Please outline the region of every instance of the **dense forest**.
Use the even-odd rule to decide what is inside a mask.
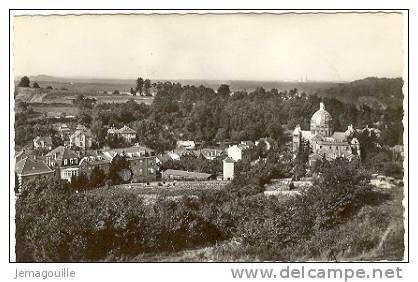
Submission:
[[[332,97],[348,103],[354,103],[360,105],[365,104],[371,107],[379,108],[396,107],[402,106],[403,102],[403,94],[402,92],[403,82],[401,78],[383,78],[369,77],[364,79],[355,81],[348,83],[341,83],[334,87],[331,87],[319,92],[323,96]]]

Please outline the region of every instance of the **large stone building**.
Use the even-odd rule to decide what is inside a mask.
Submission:
[[[348,126],[347,131],[343,132],[334,131],[332,117],[329,112],[325,110],[325,105],[321,101],[320,105],[320,109],[313,114],[310,124],[310,130],[302,130],[299,124],[292,133],[292,148],[294,153],[299,152],[305,145],[310,149],[309,160],[310,165],[316,160],[323,159],[332,160],[338,158],[346,158],[350,160],[360,156],[360,145],[357,139],[353,137],[355,131],[352,125]]]

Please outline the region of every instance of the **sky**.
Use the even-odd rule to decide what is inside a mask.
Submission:
[[[371,76],[384,77],[401,77],[403,69],[403,20],[401,14],[375,13],[343,13],[337,14],[276,14],[174,15],[92,15],[46,16],[18,16],[14,18],[13,35],[14,76],[47,74],[53,76],[103,78],[125,78],[146,77],[152,79],[265,80],[298,80],[302,77],[317,81],[350,81]]]

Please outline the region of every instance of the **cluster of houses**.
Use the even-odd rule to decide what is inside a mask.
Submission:
[[[162,173],[162,178],[167,180],[174,179],[181,179],[185,180],[196,179],[214,179],[231,180],[234,178],[236,162],[240,161],[247,162],[252,162],[257,158],[255,148],[259,143],[264,142],[267,150],[270,150],[271,144],[265,137],[255,142],[249,141],[243,141],[238,144],[229,145],[226,149],[216,148],[210,148],[196,149],[196,145],[194,141],[186,140],[188,141],[177,141],[177,148],[169,152],[157,156],[157,163],[161,164],[169,160],[176,161],[188,156],[199,157],[209,160],[213,160],[217,158],[223,158],[223,173],[217,176],[198,172],[186,172],[174,170],[167,170]]]
[[[55,147],[50,136],[39,136],[33,139],[33,149],[41,149],[48,152],[40,156],[35,152],[30,153],[24,150],[16,153],[15,158],[16,163],[15,170],[16,175],[20,184],[30,180],[42,178],[59,178],[70,182],[72,177],[77,176],[83,173],[90,175],[94,168],[98,168],[104,171],[105,174],[109,172],[111,162],[116,155],[125,156],[129,163],[132,173],[132,181],[141,182],[156,181],[157,163],[154,151],[148,148],[137,145],[124,148],[114,149],[92,150],[93,138],[91,130],[82,125],[78,125],[72,129],[65,124],[58,124],[57,131],[59,135],[64,141],[64,145]],[[127,144],[132,144],[136,139],[136,132],[127,126],[124,126],[118,129],[113,126],[107,131],[108,137],[117,137],[125,140]]]
[[[93,144],[93,135],[91,130],[80,124],[76,126],[76,128],[72,129],[65,124],[59,124],[57,127],[57,131],[59,135],[64,141],[64,146],[69,148],[74,149],[85,151],[91,148]],[[136,132],[132,129],[125,125],[119,129],[113,126],[107,130],[107,138],[116,137],[124,141],[128,144],[132,144],[136,139]],[[34,149],[38,149],[51,150],[53,147],[52,137],[48,136],[37,136],[33,141],[33,145]]]
[[[150,149],[137,144],[132,146],[137,137],[135,131],[126,125],[120,128],[112,127],[107,130],[107,136],[121,138],[131,145],[124,148],[96,150],[91,149],[93,142],[93,135],[91,130],[82,125],[78,125],[73,129],[64,124],[57,125],[57,131],[61,138],[65,141],[63,146],[55,147],[50,136],[38,136],[33,141],[33,149],[42,149],[45,153],[40,156],[34,152],[30,153],[23,150],[15,155],[16,164],[15,169],[19,184],[38,178],[58,178],[69,181],[84,172],[88,177],[95,168],[99,168],[106,174],[108,173],[113,159],[116,155],[127,157],[132,174],[130,181],[135,182],[149,182],[157,180],[157,173],[161,165],[170,160],[176,161],[188,156],[199,157],[210,161],[221,158],[223,159],[223,174],[215,175],[199,172],[193,172],[168,169],[161,173],[161,179],[166,180],[206,180],[215,179],[232,180],[234,176],[234,166],[237,161],[254,161],[255,146],[263,140],[269,150],[271,144],[265,139],[256,142],[248,141],[232,145],[226,148],[222,147],[216,148],[200,148],[195,141],[177,141],[177,148],[159,155],[155,155],[154,151]]]
[[[124,148],[101,150],[90,150],[82,156],[78,153],[64,146],[59,146],[48,152],[45,156],[39,157],[28,154],[22,151],[15,155],[16,164],[15,171],[19,185],[31,180],[40,179],[48,179],[59,178],[63,180],[70,181],[74,177],[84,173],[89,176],[95,168],[101,169],[105,174],[109,173],[112,160],[117,155],[126,157],[132,174],[130,180],[134,182],[150,182],[156,180],[157,168],[156,159],[154,151],[148,148],[140,146],[133,146]]]
[[[200,172],[193,172],[169,169],[160,173],[163,180],[208,180],[215,179],[232,180],[234,176],[234,166],[237,161],[251,161],[254,157],[254,150],[255,143],[250,141],[230,146],[225,150],[208,148],[197,150],[187,150],[180,148],[176,149],[169,153],[156,156],[154,151],[148,148],[139,145],[124,148],[96,150],[87,150],[82,156],[79,151],[74,151],[65,146],[59,146],[52,149],[48,140],[43,140],[37,139],[38,143],[43,142],[43,148],[51,148],[49,152],[40,157],[29,154],[24,151],[18,152],[15,156],[16,163],[15,172],[20,185],[25,182],[31,180],[49,178],[47,179],[59,178],[70,182],[72,177],[79,176],[82,172],[89,177],[94,168],[99,168],[106,174],[109,172],[110,166],[113,159],[116,155],[125,156],[128,161],[132,174],[131,182],[149,182],[156,181],[158,169],[161,164],[168,160],[179,160],[183,157],[192,155],[202,157],[208,160],[213,160],[218,157],[223,157],[223,175],[218,176]],[[88,135],[78,131],[70,136]],[[87,139],[81,141],[84,145]]]

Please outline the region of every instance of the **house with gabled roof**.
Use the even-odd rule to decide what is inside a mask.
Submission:
[[[25,149],[20,150],[22,151],[15,152],[15,156],[14,154],[15,161],[16,163],[28,156],[28,155]]]
[[[227,148],[227,155],[235,161],[239,161],[241,160],[246,162],[250,162],[252,160],[254,153],[253,155],[254,143],[251,141],[244,141],[240,143],[241,144],[231,146]]]
[[[47,164],[49,167],[55,169],[59,175],[61,179],[65,180],[70,181],[72,176],[78,176],[79,172],[79,166],[78,166],[80,158],[75,152],[63,146],[59,146],[45,155]]]
[[[63,124],[59,125],[57,130],[62,137],[67,136],[69,135],[71,131],[69,127],[68,128],[67,124]]]
[[[19,182],[19,186],[28,181],[39,179],[53,179],[55,175],[55,171],[49,167],[44,162],[33,159],[27,156],[16,163],[15,170]]]
[[[85,128],[80,128],[76,130],[73,134],[71,134],[69,138],[70,142],[70,148],[74,148],[74,147],[86,150],[92,146],[92,135],[91,130],[87,129],[84,127]]]
[[[107,133],[108,137],[115,137],[122,138],[128,143],[132,143],[136,138],[136,131],[125,125],[122,128],[118,129],[113,126],[109,129],[108,129]]]
[[[53,147],[52,138],[49,136],[37,136],[37,137],[33,139],[33,145],[35,149],[42,149],[51,150]]]

